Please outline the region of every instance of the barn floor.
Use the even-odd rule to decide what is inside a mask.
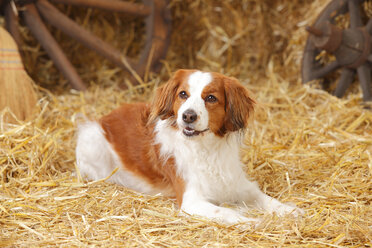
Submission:
[[[174,1],[170,3],[174,20],[172,45],[160,74],[149,75],[146,82],[138,87],[121,90],[118,85],[124,81],[121,72],[89,54],[86,59],[92,61],[92,66],[77,68],[85,80],[92,83],[90,89],[83,94],[70,89],[41,52],[36,57],[26,52],[25,65],[40,85],[38,111],[32,120],[15,124],[0,123],[0,247],[202,247],[372,247],[372,112],[362,103],[360,89],[356,86],[341,100],[320,89],[318,84],[302,85],[300,74],[302,51],[307,36],[303,27],[310,24],[328,1],[278,1],[274,6],[268,1]],[[195,68],[220,72],[236,77],[252,92],[258,103],[245,139],[246,146],[242,151],[242,159],[248,176],[257,181],[263,191],[284,202],[291,202],[306,211],[302,218],[279,217],[247,209],[247,216],[263,218],[259,227],[227,226],[195,217],[181,216],[174,200],[158,196],[142,195],[104,181],[87,182],[79,180],[75,172],[75,122],[77,113],[82,113],[91,118],[98,118],[124,102],[142,101],[151,98],[155,86],[165,82],[176,68]],[[40,49],[31,40],[25,46]],[[191,36],[193,30],[197,35]]]

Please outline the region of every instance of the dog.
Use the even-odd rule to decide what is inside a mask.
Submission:
[[[116,167],[120,168],[108,180],[145,194],[162,194],[166,196],[175,197],[179,207],[185,213],[213,219],[228,224],[235,224],[243,222],[253,222],[257,219],[246,218],[240,211],[220,205],[224,203],[231,203],[243,206],[252,206],[271,213],[300,215],[303,211],[293,206],[284,204],[262,192],[256,183],[247,179],[239,156],[239,152],[248,121],[254,110],[255,102],[248,91],[237,79],[217,73],[194,70],[178,70],[165,85],[157,89],[152,104],[141,103],[125,104],[97,121],[89,121],[79,125],[78,130],[76,152],[77,166],[82,176],[92,180],[96,180],[108,177]]]

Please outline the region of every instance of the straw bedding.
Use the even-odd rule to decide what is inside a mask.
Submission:
[[[372,113],[362,105],[360,89],[350,93],[342,100],[334,98],[316,85],[302,86],[299,73],[302,51],[306,37],[304,26],[311,23],[328,1],[323,0],[309,1],[240,1],[184,1],[172,0],[171,5],[174,26],[171,47],[161,73],[151,75],[140,87],[121,90],[118,85],[123,82],[124,74],[108,63],[89,53],[85,59],[76,52],[77,45],[56,32],[59,40],[68,50],[84,79],[92,84],[88,92],[82,93],[70,90],[40,49],[24,29],[23,33],[27,40],[24,47],[25,65],[39,84],[40,112],[30,121],[12,125],[0,122],[0,246],[19,247],[70,246],[129,247],[280,247],[372,247],[372,187],[371,183],[372,167]],[[248,175],[257,182],[266,193],[285,202],[292,202],[306,211],[302,218],[282,218],[247,209],[247,216],[263,218],[262,224],[256,228],[225,226],[206,220],[181,216],[173,200],[157,196],[142,195],[104,181],[83,182],[76,171],[74,154],[76,113],[82,113],[91,118],[99,117],[125,102],[150,99],[155,87],[165,81],[176,68],[188,68],[218,71],[239,78],[252,92],[259,103],[247,134],[242,156]],[[132,33],[133,24],[116,22],[110,23],[103,19],[100,33],[110,32],[115,25],[121,25]],[[72,14],[89,24],[90,17],[81,10]],[[122,44],[122,49],[136,46],[136,39],[129,39],[128,43]]]

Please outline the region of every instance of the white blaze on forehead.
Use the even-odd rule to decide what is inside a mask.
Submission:
[[[196,121],[192,125],[196,130],[200,131],[204,130],[208,128],[209,117],[207,109],[206,110],[204,99],[202,99],[201,95],[204,89],[212,80],[212,76],[210,73],[197,71],[191,74],[188,79],[188,87],[189,85],[188,91],[189,95],[188,99],[184,102],[178,111],[178,115],[177,122],[180,127],[184,127],[184,123],[182,119],[182,114],[187,110],[194,110],[198,117]]]
[[[212,80],[212,78],[211,74],[207,72],[202,72],[198,71],[193,73],[189,76],[188,82],[189,86],[189,90],[190,96],[198,95],[201,96],[201,94],[205,86],[209,84]]]

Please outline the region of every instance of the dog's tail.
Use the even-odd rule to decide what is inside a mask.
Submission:
[[[92,121],[84,115],[85,114],[78,112],[80,113],[76,113],[73,117],[73,121],[77,127],[81,126],[83,124]]]

